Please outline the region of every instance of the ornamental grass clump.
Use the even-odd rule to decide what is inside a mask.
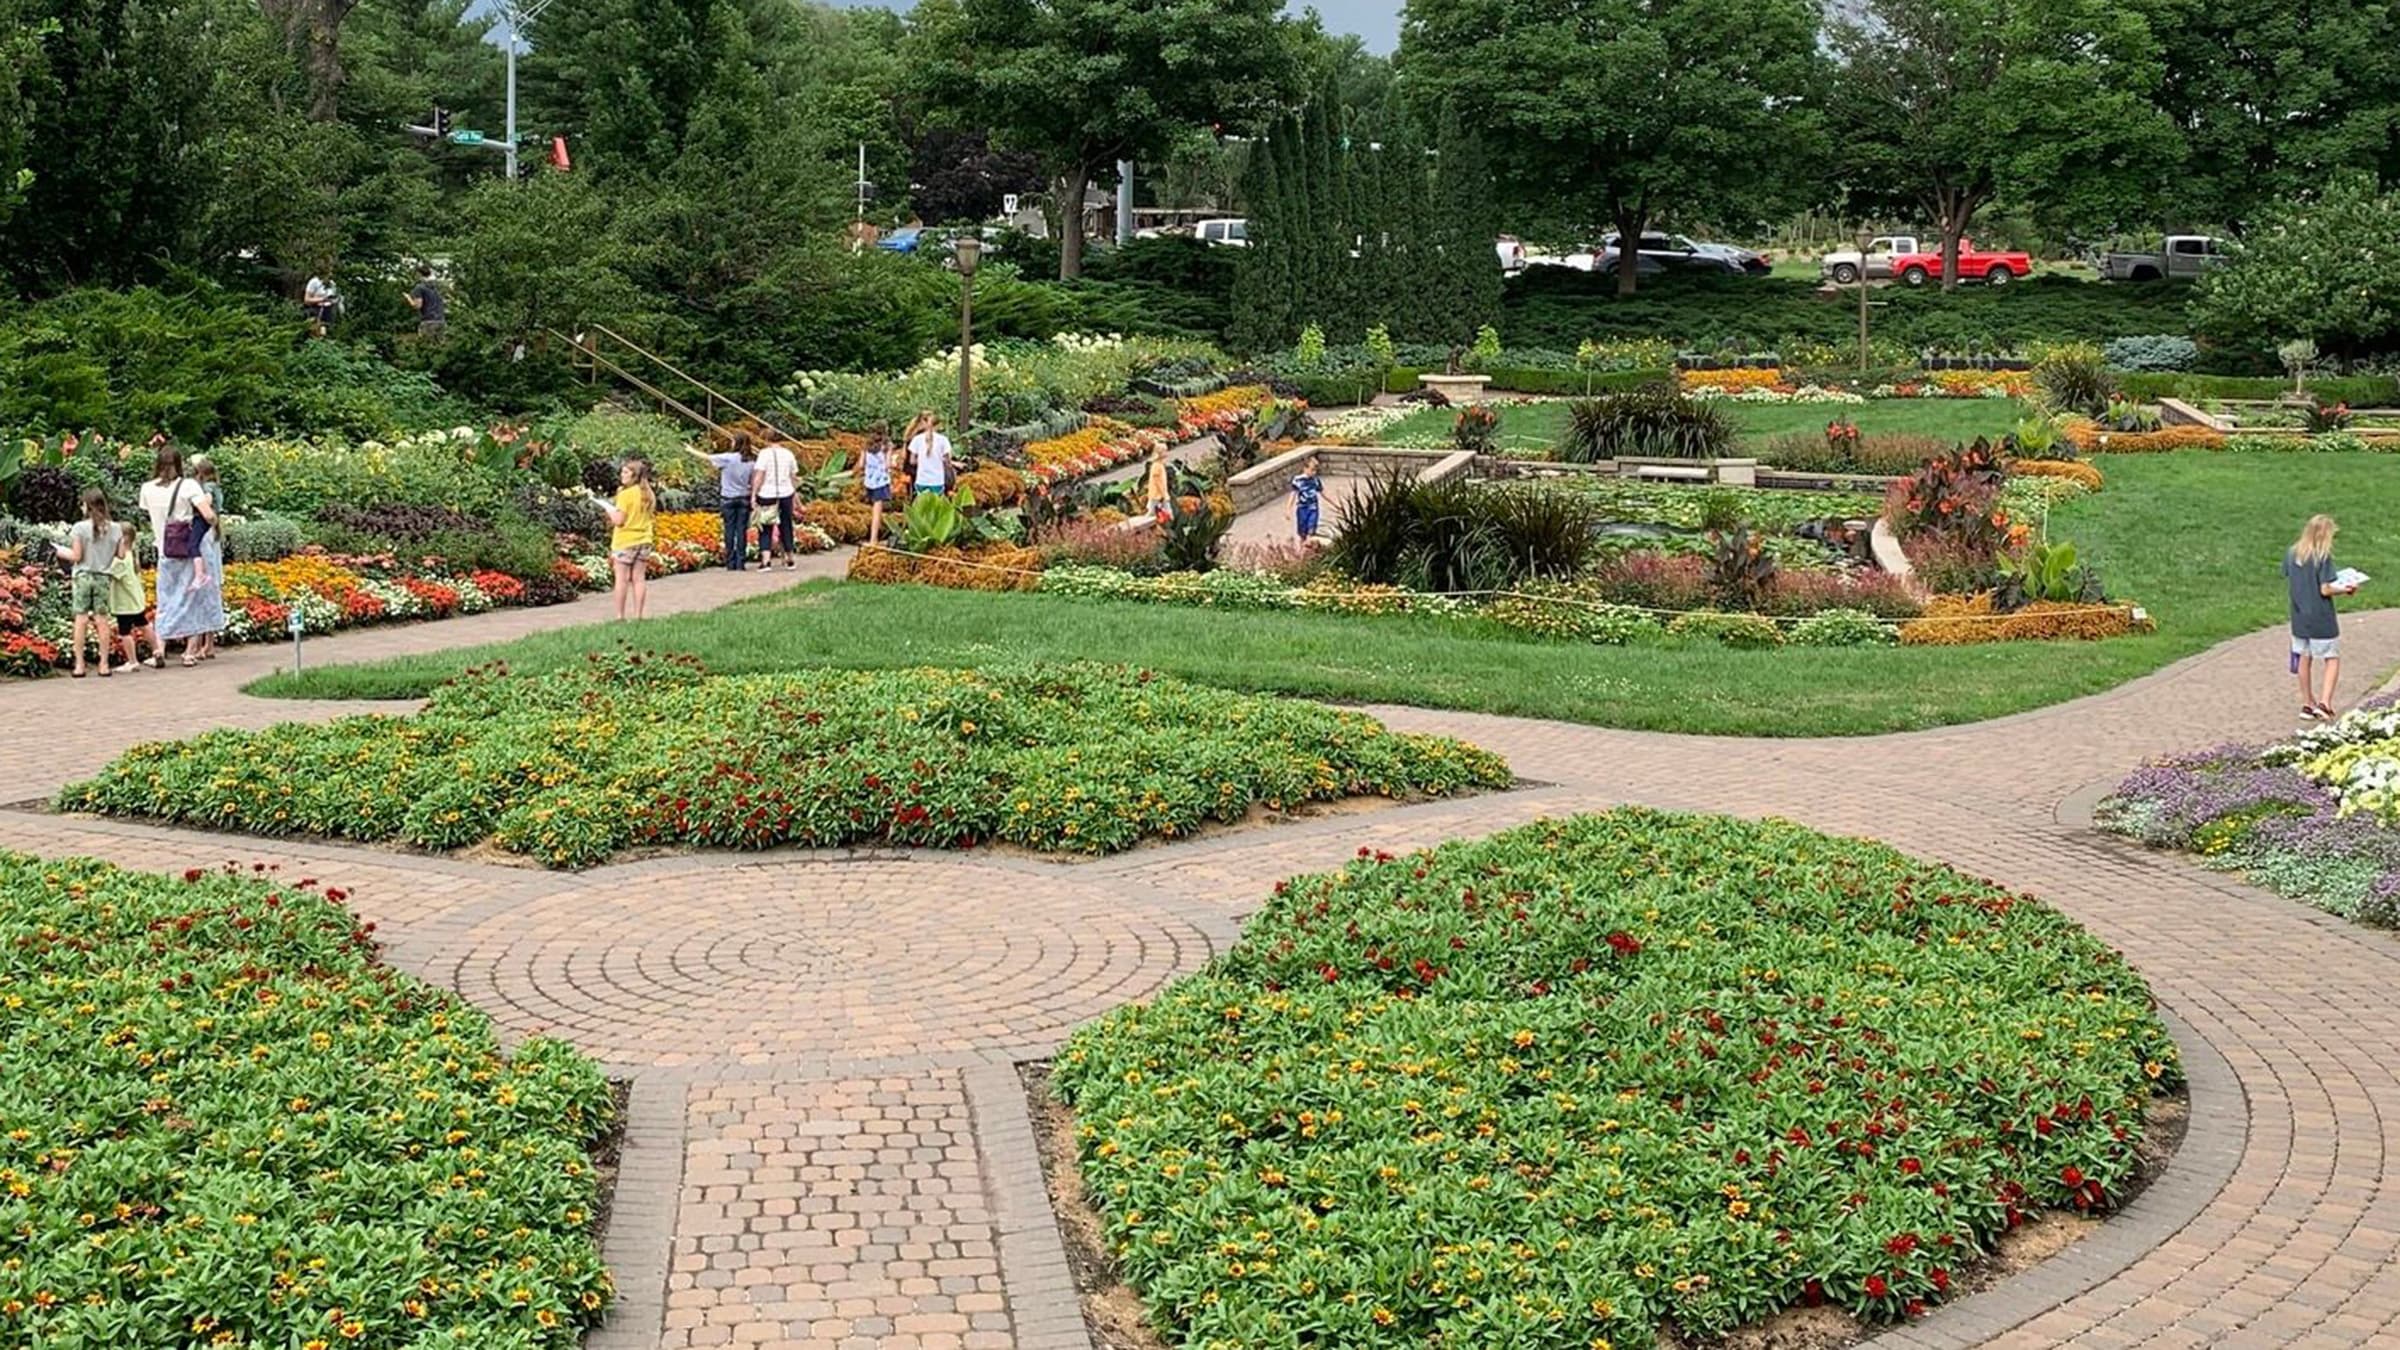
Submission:
[[[597,1066],[563,1042],[532,1038],[507,1049],[485,1016],[448,993],[384,966],[340,891],[263,867],[159,877],[85,860],[50,861],[0,851],[0,1253],[0,1344],[154,1350],[213,1345],[463,1346],[571,1350],[613,1296],[593,1229],[601,1198],[589,1152],[612,1124],[611,1091]]]
[[[1118,666],[1038,665],[979,670],[819,671],[712,677],[692,658],[617,650],[567,670],[528,675],[482,668],[438,689],[420,713],[236,731],[138,747],[58,798],[63,809],[160,819],[246,833],[312,835],[450,849],[488,843],[554,867],[590,867],[630,848],[831,847],[865,842],[961,848],[992,840],[1050,852],[1106,853],[1243,817],[1254,805],[1280,810],[1352,796],[1431,797],[1508,784],[1501,759],[1451,739],[1393,733],[1371,717],[1298,700],[1235,694]]]
[[[1341,870],[1282,882],[1236,946],[1200,971],[1077,1032],[1056,1063],[1055,1088],[1077,1113],[1080,1168],[1112,1255],[1169,1344],[1521,1350],[1647,1346],[1670,1323],[1684,1340],[1708,1340],[1797,1304],[1835,1303],[1873,1321],[1907,1316],[1940,1301],[2001,1234],[2042,1208],[2107,1211],[2135,1180],[2147,1106],[2182,1075],[2147,988],[2116,954],[2049,906],[1870,842],[1830,838],[1792,825],[1629,809],[1548,822],[1404,856],[1365,852]]]

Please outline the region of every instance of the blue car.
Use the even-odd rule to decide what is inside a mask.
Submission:
[[[876,248],[901,253],[915,253],[919,244],[922,229],[915,227],[902,227],[885,235],[877,241]]]

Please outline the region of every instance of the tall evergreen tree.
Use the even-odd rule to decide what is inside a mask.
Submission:
[[[1447,301],[1436,328],[1444,341],[1470,341],[1481,326],[1497,322],[1501,297],[1501,277],[1495,252],[1496,226],[1492,205],[1493,177],[1479,136],[1464,126],[1453,103],[1443,112],[1434,189],[1436,225],[1430,234],[1439,260],[1433,264],[1439,279],[1433,289]]]
[[[1278,171],[1276,140],[1281,134],[1280,123],[1266,142],[1253,144],[1242,189],[1248,208],[1248,246],[1239,259],[1232,295],[1232,335],[1235,346],[1247,351],[1265,351],[1285,345],[1291,338],[1292,272],[1295,220]]]

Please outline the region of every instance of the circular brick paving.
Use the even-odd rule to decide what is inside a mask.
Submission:
[[[744,862],[702,858],[677,871],[595,872],[569,888],[488,916],[454,939],[434,964],[454,970],[454,985],[516,1032],[561,1034],[611,1063],[629,1066],[792,1065],[811,1068],[1001,1051],[1054,1038],[1081,1021],[1144,994],[1209,955],[1209,940],[1191,923],[1078,882],[1064,869],[1038,876],[965,858]]]

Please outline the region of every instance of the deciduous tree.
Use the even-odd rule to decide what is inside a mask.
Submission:
[[[1821,121],[1809,98],[1819,88],[1818,11],[1814,0],[1409,0],[1398,61],[1408,88],[1432,107],[1449,100],[1488,143],[1507,146],[1502,179],[1530,215],[1568,211],[1584,221],[1614,223],[1621,238],[1636,240],[1650,221],[1666,210],[1762,216],[1808,180],[1821,143]],[[1636,290],[1635,250],[1621,250],[1619,292]]]
[[[1257,109],[1271,109],[1289,94],[1294,52],[1283,32],[1278,0],[927,0],[915,11],[911,68],[929,100],[963,125],[988,128],[1003,145],[1036,153],[1058,184],[1062,278],[1081,274],[1083,200],[1091,182],[1121,160],[1156,161],[1185,129],[1247,119]]]
[[[1841,175],[1851,205],[1868,209],[1922,208],[1942,240],[1943,286],[1955,287],[1959,245],[1977,212],[1997,195],[2035,205],[2064,222],[2104,225],[2156,196],[2154,185],[2166,181],[2179,148],[2172,128],[2152,100],[2161,75],[2159,44],[2141,7],[2119,0],[1862,0],[1829,30],[1842,67],[1831,87]]]

